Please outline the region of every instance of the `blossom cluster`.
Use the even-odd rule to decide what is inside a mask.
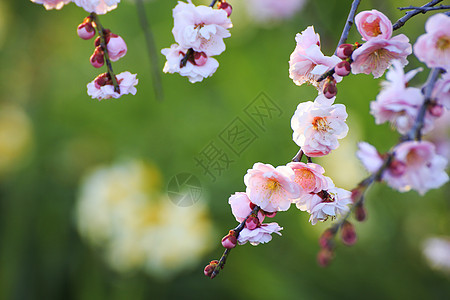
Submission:
[[[77,33],[79,37],[85,40],[92,39],[96,34],[96,28],[98,31],[98,35],[94,43],[95,48],[93,53],[90,58],[91,65],[96,68],[100,68],[106,63],[108,71],[98,76],[91,82],[87,86],[87,93],[94,99],[102,100],[103,99],[118,98],[126,94],[131,94],[135,95],[137,91],[135,87],[139,81],[136,78],[136,74],[132,74],[128,71],[115,75],[112,69],[111,62],[117,61],[127,53],[127,47],[125,42],[122,37],[113,33],[108,29],[104,29],[99,22],[97,14],[104,14],[116,8],[120,0],[30,0],[39,4],[43,4],[46,9],[60,9],[66,4],[73,2],[78,6],[90,13],[77,28]]]
[[[319,221],[326,221],[348,212],[347,205],[351,203],[351,192],[336,187],[331,179],[324,175],[325,170],[319,165],[314,163],[292,162],[286,165],[274,167],[269,164],[255,163],[252,169],[249,169],[244,177],[244,182],[246,186],[246,191],[233,194],[229,199],[232,212],[238,222],[245,222],[245,226],[237,237],[235,232],[231,232],[221,241],[226,248],[232,248],[236,246],[236,242],[241,245],[248,242],[253,245],[270,242],[272,233],[280,234],[281,227],[276,223],[263,223],[265,217],[273,218],[278,211],[286,211],[290,208],[291,204],[295,204],[297,208],[310,214],[310,222],[314,225]],[[255,207],[259,207],[258,212],[252,213]]]
[[[174,26],[172,32],[176,43],[169,48],[162,49],[162,54],[165,55],[167,60],[162,70],[166,73],[178,73],[182,76],[188,77],[191,83],[199,82],[208,77],[212,76],[218,68],[219,64],[213,56],[219,55],[224,51],[226,47],[223,39],[232,36],[228,30],[233,26],[229,18],[231,11],[231,7],[226,1],[220,1],[218,5],[218,9],[202,5],[196,6],[189,0],[188,3],[179,1],[173,10]]]

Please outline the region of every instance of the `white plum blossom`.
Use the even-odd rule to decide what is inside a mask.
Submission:
[[[338,139],[344,138],[348,132],[348,127],[345,122],[348,115],[343,104],[337,104],[331,105],[330,101],[325,101],[323,95],[319,95],[314,102],[308,101],[299,104],[291,120],[291,126],[293,130],[293,139],[297,145],[299,145],[303,151],[307,156],[314,157],[323,156],[338,148],[339,144]]]
[[[441,270],[443,271],[450,272],[450,239],[447,237],[433,237],[425,240],[423,247],[423,253],[432,268]]]
[[[359,150],[355,153],[369,173],[373,173],[377,172],[381,167],[383,164],[383,160],[381,156],[374,146],[373,146],[366,142],[360,142],[358,145]]]
[[[121,1],[119,0],[73,0],[73,1],[77,6],[81,7],[89,13],[104,14],[116,8],[118,3]]]
[[[46,10],[57,9],[57,10],[61,9],[64,5],[72,1],[70,0],[30,0],[33,2],[37,4],[43,4],[43,5]]]
[[[320,39],[319,35],[315,33],[313,26],[310,26],[302,32],[297,34],[295,38],[296,42],[296,47],[290,57],[289,66],[290,64],[289,75],[296,85],[301,85],[305,83],[309,83],[316,87],[320,91],[324,82],[318,83],[317,80],[321,75],[332,68],[342,60],[334,55],[331,57],[326,56],[321,52],[320,45]],[[334,77],[337,82],[341,81],[343,78],[335,74]]]
[[[283,228],[279,226],[276,222],[266,224],[262,224],[258,227],[252,230],[245,227],[243,229],[240,233],[237,239],[240,246],[248,242],[252,245],[255,246],[261,243],[267,243],[272,240],[271,234],[275,233],[281,236],[280,232]]]
[[[428,19],[425,25],[426,33],[419,37],[414,45],[414,53],[418,59],[426,64],[429,68],[440,67],[446,69],[450,69],[450,16],[442,13],[433,16]]]
[[[187,49],[191,48],[195,51],[200,52],[204,52],[209,56],[220,55],[225,49],[225,44],[222,39],[232,36],[227,29],[232,28],[232,23],[228,17],[226,11],[221,9],[214,9],[210,7],[202,5],[198,6],[193,5],[190,0],[188,3],[179,1],[173,11],[174,25],[172,32],[177,43],[182,47]]]
[[[202,81],[205,78],[212,76],[218,68],[219,64],[217,60],[211,57],[204,57],[207,59],[198,64],[194,61],[196,61],[194,57],[195,53],[187,60],[185,66],[181,65],[182,60],[188,52],[188,49],[182,47],[176,44],[172,44],[170,48],[161,49],[161,53],[166,56],[167,61],[164,66],[163,71],[166,73],[178,73],[182,76],[188,77],[190,82],[193,83]]]
[[[135,95],[137,91],[136,87],[134,86],[138,84],[138,80],[135,75],[127,71],[116,75],[117,82],[119,85],[120,93],[115,92],[111,81],[106,79],[108,81],[102,81],[98,79],[104,77],[105,73],[99,76],[87,85],[87,91],[88,95],[92,97],[92,99],[98,99],[98,100],[114,98],[120,98],[122,95],[129,94]]]
[[[286,166],[279,166],[275,168],[271,164],[255,163],[252,169],[249,169],[244,177],[244,182],[246,186],[246,192],[251,202],[258,206],[263,210],[269,212],[284,211],[288,210],[291,204],[291,199],[297,199],[300,195],[300,187],[295,181],[295,174],[293,170]]]

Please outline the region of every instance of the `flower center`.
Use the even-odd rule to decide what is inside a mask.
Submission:
[[[364,31],[369,35],[373,37],[375,37],[381,34],[380,21],[380,20],[381,19],[377,18],[372,22],[364,22],[362,26]]]
[[[310,170],[306,169],[298,169],[294,171],[296,175],[295,181],[306,191],[310,191],[314,190],[316,183],[315,177],[313,173]]]
[[[195,24],[194,29],[202,29],[200,28],[204,27],[205,24],[203,23],[199,23],[201,24]]]
[[[436,47],[441,50],[443,51],[449,48],[450,46],[450,36],[443,36],[437,40]]]
[[[312,124],[315,130],[320,131],[328,131],[330,128],[326,119],[327,118],[319,117],[314,117]]]
[[[267,182],[267,189],[268,189],[273,192],[278,189],[279,185],[279,182],[275,180],[271,179]]]

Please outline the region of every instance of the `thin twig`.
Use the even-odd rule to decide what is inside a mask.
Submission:
[[[218,0],[212,0],[211,5],[210,3],[209,7],[214,7],[214,6]]]
[[[212,279],[219,274],[220,270],[223,269],[225,263],[228,256],[231,251],[231,249],[226,249],[222,255],[218,263],[215,267],[210,277]],[[252,211],[237,227],[232,230],[236,233],[236,238],[238,238],[239,234],[243,229],[247,220],[250,216],[255,214],[256,215],[260,209],[260,207],[259,206],[255,206]]]
[[[407,21],[414,16],[420,13],[423,13],[423,8],[431,7],[443,1],[444,0],[433,0],[417,9],[409,11],[406,15],[401,18],[395,23],[393,25],[393,30],[396,30],[402,27],[406,22]]]
[[[303,156],[303,154],[304,154],[302,149],[300,149],[297,154],[293,157],[292,162],[300,162]]]
[[[443,70],[439,68],[435,68],[430,71],[427,81],[423,90],[424,97],[425,99],[419,111],[419,113],[415,121],[413,126],[410,130],[407,135],[407,140],[415,140],[413,139],[420,140],[421,138],[421,132],[423,128],[424,124],[425,115],[428,108],[432,101],[431,95],[433,90],[434,85],[438,77]]]
[[[161,82],[160,69],[158,56],[156,48],[156,44],[153,35],[145,10],[143,0],[136,0],[136,4],[137,12],[142,30],[143,30],[147,46],[148,52],[151,68],[152,80],[156,99],[162,101],[164,96],[163,95],[163,90]]]
[[[427,8],[413,6],[403,7],[398,7],[398,9],[402,11],[403,10],[419,10],[423,13],[427,12],[428,11],[441,10],[450,9],[450,5],[439,5],[441,6],[431,7],[425,7]]]
[[[345,43],[348,37],[351,28],[354,23],[354,18],[359,5],[361,1],[362,0],[354,0],[351,7],[348,17],[339,41],[334,54],[336,54],[337,50],[340,45]]]
[[[106,63],[107,67],[108,73],[109,74],[113,84],[115,92],[120,94],[120,88],[118,84],[113,70],[112,67],[111,61],[110,61],[108,52],[107,47],[106,39],[103,26],[101,24],[97,14],[95,13],[91,13],[90,16],[97,29],[100,36],[100,40],[102,49],[104,53],[104,59]]]

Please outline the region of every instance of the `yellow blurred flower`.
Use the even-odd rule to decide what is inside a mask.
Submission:
[[[189,207],[178,207],[173,204],[168,197],[161,192],[161,179],[158,170],[154,167],[141,161],[135,160],[121,163],[108,167],[101,167],[88,174],[83,180],[77,205],[77,226],[82,236],[92,244],[104,249],[107,261],[114,269],[124,272],[142,269],[154,276],[164,278],[196,264],[203,254],[210,249],[214,242],[212,238],[212,223],[208,216],[207,207],[200,201]]]

